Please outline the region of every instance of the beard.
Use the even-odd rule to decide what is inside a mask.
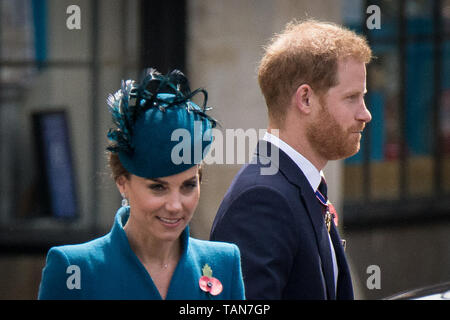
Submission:
[[[319,118],[308,126],[306,132],[306,136],[310,144],[317,154],[323,158],[329,160],[335,160],[347,158],[357,153],[360,148],[360,134],[355,133],[363,130],[365,124],[363,123],[354,126],[346,130],[346,129],[341,126],[331,114],[326,107],[322,106],[321,114]]]

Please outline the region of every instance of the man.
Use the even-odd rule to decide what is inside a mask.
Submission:
[[[362,130],[372,118],[363,101],[366,90],[366,65],[371,59],[371,51],[364,39],[351,31],[334,24],[310,20],[289,23],[283,32],[275,37],[267,47],[259,66],[258,80],[268,108],[268,133],[258,144],[254,161],[244,166],[234,179],[220,206],[211,231],[211,240],[234,242],[241,249],[243,273],[247,299],[353,299],[352,283],[342,244],[334,221],[336,217],[326,197],[326,187],[322,170],[329,160],[342,159],[358,153]],[[276,174],[266,175],[260,172],[269,163],[278,167]]]

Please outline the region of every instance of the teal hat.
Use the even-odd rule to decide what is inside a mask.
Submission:
[[[154,69],[147,69],[140,84],[132,80],[122,81],[122,88],[113,95],[108,96],[108,105],[116,128],[108,130],[108,138],[115,143],[106,149],[119,155],[120,162],[129,173],[146,178],[153,178],[169,176],[182,172],[201,162],[206,155],[212,141],[212,134],[211,129],[216,126],[216,121],[206,114],[207,109],[207,91],[200,88],[191,93],[187,79],[181,71],[175,70],[164,76],[159,73]],[[201,108],[190,99],[198,93],[203,93],[204,97],[203,105]]]

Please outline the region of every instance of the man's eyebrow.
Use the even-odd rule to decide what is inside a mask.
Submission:
[[[344,94],[347,96],[354,95],[364,94],[362,95],[364,95],[368,92],[366,88],[362,93],[360,90],[350,90]]]

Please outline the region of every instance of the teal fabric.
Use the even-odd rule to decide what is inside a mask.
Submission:
[[[163,110],[157,107],[150,108],[137,119],[134,125],[131,143],[134,147],[134,153],[119,152],[120,161],[127,171],[144,178],[154,178],[170,176],[184,171],[201,162],[206,154],[212,141],[212,123],[208,120],[188,109],[202,109],[190,100],[181,104],[163,109],[168,105],[161,102],[160,106]],[[158,94],[157,98],[171,103],[176,96],[172,94]]]
[[[123,207],[118,210],[112,230],[107,235],[83,244],[53,247],[48,252],[46,265],[42,273],[42,279],[39,290],[38,299],[45,299],[162,299],[150,276],[130,247],[126,234],[123,228],[129,216],[129,207]],[[189,236],[189,226],[181,234],[183,250],[181,257],[172,277],[166,299],[171,300],[200,300],[219,299],[240,300],[245,298],[240,261],[240,253],[237,245],[221,242],[216,242],[194,239]],[[218,295],[214,297],[199,288],[199,280],[202,275],[202,269],[205,264],[209,265],[213,271],[213,276],[221,281],[224,290]],[[67,285],[68,280],[74,273],[66,270],[72,265],[79,266],[80,282],[80,289],[75,288],[69,289]]]

